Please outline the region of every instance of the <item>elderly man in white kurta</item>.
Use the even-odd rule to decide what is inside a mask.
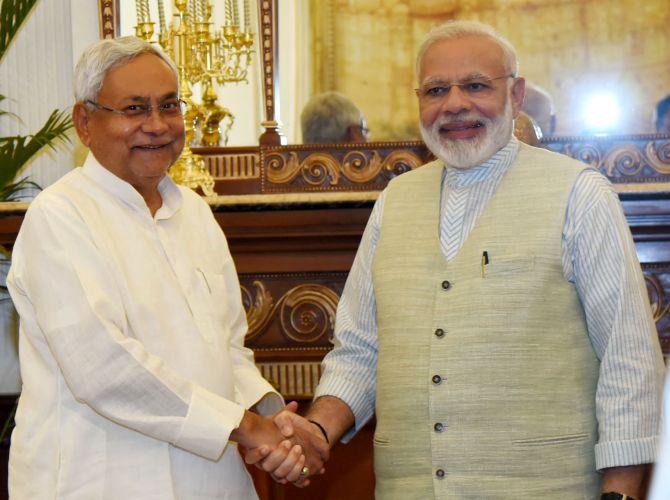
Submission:
[[[20,356],[23,384],[11,446],[9,472],[10,497],[17,500],[31,499],[253,499],[257,496],[233,440],[247,446],[265,445],[273,449],[282,438],[272,421],[248,410],[267,414],[283,408],[283,400],[261,376],[243,342],[247,327],[236,272],[225,238],[206,203],[194,191],[175,185],[165,171],[178,158],[184,143],[184,128],[175,67],[158,49],[133,37],[97,42],[85,52],[76,67],[74,121],[81,140],[91,151],[83,167],[74,170],[38,195],[29,208],[15,246],[7,285],[20,316]]]
[[[425,39],[417,59],[419,108],[423,138],[438,160],[394,179],[376,203],[339,303],[335,331],[336,348],[324,359],[324,372],[306,420],[284,413],[277,418],[324,433],[332,445],[341,437],[346,441],[376,414],[374,448],[377,499],[539,498],[624,499],[640,495],[645,465],[654,460],[659,430],[659,404],[663,365],[644,282],[628,227],[615,192],[601,174],[567,157],[521,144],[512,136],[513,120],[520,111],[524,90],[513,47],[485,24],[455,21],[434,29]],[[282,456],[275,453],[262,463],[268,471]]]

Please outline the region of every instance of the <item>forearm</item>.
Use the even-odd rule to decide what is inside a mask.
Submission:
[[[642,485],[649,468],[648,464],[640,465],[616,467],[603,469],[602,492],[618,492],[637,499],[641,498],[642,492]]]
[[[315,400],[307,413],[305,418],[316,421],[323,427],[327,434],[329,443],[331,448],[340,438],[355,422],[355,418],[353,413],[349,406],[337,397],[329,396],[322,396]]]

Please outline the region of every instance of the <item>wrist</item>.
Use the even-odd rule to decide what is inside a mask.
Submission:
[[[258,415],[246,409],[237,428],[232,431],[230,435],[230,440],[235,442],[247,448],[251,448],[251,438],[254,434],[254,430],[257,424],[256,419],[259,418]]]
[[[318,422],[314,420],[310,419],[308,419],[308,421],[318,428],[318,429],[322,435],[326,442],[326,443],[330,445],[328,434],[325,428]]]
[[[603,493],[602,493],[600,497],[600,500],[635,500],[634,497],[622,493],[611,491]]]

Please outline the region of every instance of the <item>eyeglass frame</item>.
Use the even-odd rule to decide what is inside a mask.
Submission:
[[[517,76],[513,74],[507,74],[498,77],[490,78],[482,76],[480,77],[474,77],[461,82],[461,83],[446,83],[440,85],[440,82],[435,82],[435,86],[441,86],[447,88],[446,92],[442,95],[438,96],[429,96],[421,91],[425,90],[423,87],[415,88],[414,90],[420,101],[427,98],[431,98],[435,99],[435,102],[447,96],[453,87],[457,87],[463,92],[463,86],[473,83],[486,83],[509,78],[517,78]]]
[[[172,103],[167,103],[156,106],[150,105],[146,105],[146,109],[143,114],[144,115],[139,114],[135,116],[129,116],[125,111],[105,106],[93,100],[87,99],[84,103],[92,105],[95,109],[108,111],[122,116],[127,119],[135,119],[143,116],[143,120],[147,120],[155,109],[157,109],[160,116],[165,117],[162,107]],[[183,116],[188,104],[182,99],[177,99],[179,106],[179,113],[175,114],[174,117],[179,116]],[[144,104],[132,104],[129,106],[139,106],[144,107]]]

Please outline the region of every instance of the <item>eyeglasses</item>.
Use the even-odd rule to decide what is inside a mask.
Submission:
[[[186,102],[180,99],[175,99],[162,103],[156,107],[146,104],[131,104],[122,109],[109,108],[91,100],[85,101],[97,109],[121,115],[129,119],[135,120],[142,119],[148,119],[154,109],[157,109],[161,117],[166,118],[182,117],[185,112],[187,106]]]
[[[496,88],[493,82],[503,79],[511,78],[515,75],[504,75],[493,78],[486,78],[486,77],[467,79],[458,83],[452,83],[436,81],[430,82],[420,88],[414,89],[422,105],[429,105],[440,101],[447,95],[453,87],[457,87],[467,96],[471,98],[481,98],[490,96]]]

